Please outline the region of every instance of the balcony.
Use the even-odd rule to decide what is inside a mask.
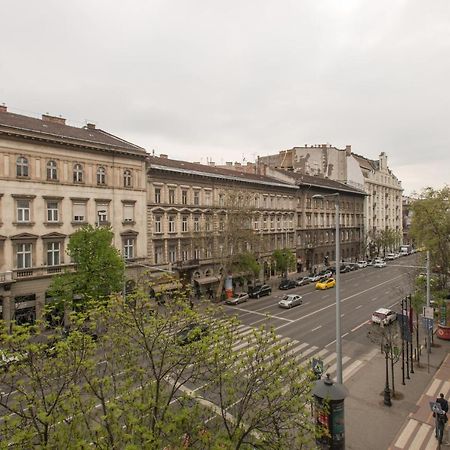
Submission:
[[[197,268],[199,265],[199,259],[191,259],[189,260],[183,260],[173,263],[173,268],[180,270],[186,269]]]
[[[14,282],[20,280],[29,278],[47,276],[63,273],[65,270],[74,271],[74,264],[64,264],[63,265],[53,266],[46,266],[16,269],[2,273],[0,273],[0,284],[4,284]]]

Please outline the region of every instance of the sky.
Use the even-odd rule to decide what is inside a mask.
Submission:
[[[450,2],[446,0],[344,0],[76,0],[0,0],[1,11],[0,68],[0,103],[6,104],[9,111],[34,116],[48,113],[65,117],[70,125],[83,126],[88,122],[154,152],[168,154],[170,158],[223,164],[227,161],[246,162],[296,146],[328,143],[341,149],[350,144],[355,153],[375,160],[383,150],[387,154],[389,167],[401,181],[406,195],[430,185],[438,189],[450,183],[450,88]]]

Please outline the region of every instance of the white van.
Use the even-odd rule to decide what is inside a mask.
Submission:
[[[372,323],[378,324],[384,326],[388,325],[396,320],[397,318],[396,312],[393,311],[386,308],[378,308],[372,315]]]

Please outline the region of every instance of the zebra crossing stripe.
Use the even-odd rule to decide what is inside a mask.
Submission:
[[[343,371],[343,380],[344,382],[350,378],[360,367],[363,363],[363,362],[359,360],[356,360],[346,368]]]
[[[335,359],[337,355],[336,354],[334,351],[333,353],[332,353],[323,360],[324,366],[328,364]]]
[[[302,359],[311,353],[317,350],[319,348],[315,346],[313,346],[311,347],[305,351],[296,356],[295,359],[298,361]]]
[[[437,379],[434,379],[430,387],[426,393],[426,395],[430,396],[431,397],[436,397],[436,393],[442,381],[436,378]]]
[[[403,430],[401,434],[397,440],[394,445],[399,448],[402,449],[404,448],[408,440],[409,439],[413,432],[419,424],[419,422],[413,419],[410,419],[407,425]]]
[[[330,374],[335,372],[337,367],[337,363],[334,363],[333,365],[328,368],[325,372]],[[344,356],[342,359],[342,364],[344,364],[350,360],[351,359],[347,356]]]
[[[303,343],[291,349],[287,352],[288,356],[291,356],[297,353],[301,350],[309,345],[308,343]],[[298,343],[298,341],[295,342]]]
[[[410,446],[409,445],[409,450],[420,450],[422,444],[429,432],[432,428],[431,426],[425,423],[422,423],[417,433],[415,434],[414,439]]]

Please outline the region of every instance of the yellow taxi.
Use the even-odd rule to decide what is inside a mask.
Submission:
[[[334,278],[323,278],[316,283],[316,289],[320,289],[322,290],[331,288],[335,286],[336,282]]]

